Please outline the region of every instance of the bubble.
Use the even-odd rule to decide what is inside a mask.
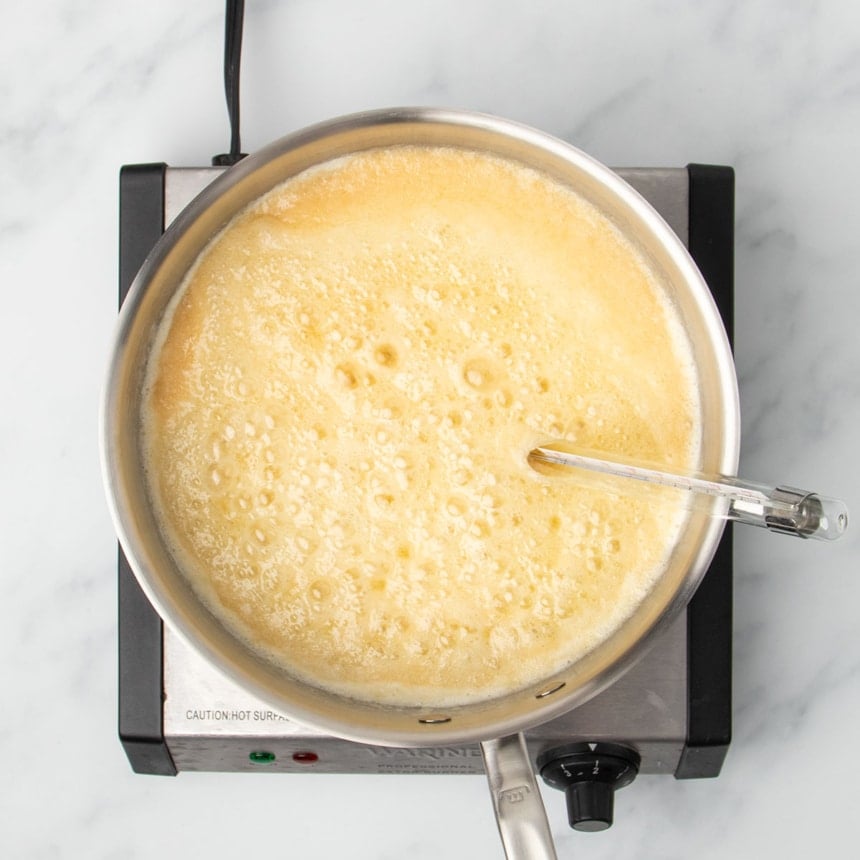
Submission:
[[[491,378],[483,370],[473,367],[467,367],[464,371],[464,378],[469,385],[479,390],[485,388],[490,381],[491,383]]]
[[[490,531],[488,524],[486,522],[479,520],[472,524],[469,529],[469,533],[475,537],[482,538],[488,536]]]
[[[394,368],[397,364],[397,354],[395,348],[389,344],[382,344],[377,346],[373,353],[373,357],[377,364],[389,368]]]
[[[480,499],[481,506],[488,510],[498,510],[502,505],[502,501],[499,497],[489,493],[484,493]]]
[[[403,411],[402,406],[403,400],[401,399],[388,399],[383,405],[383,407],[380,411],[380,417],[381,417],[387,420],[396,420],[403,416]]]
[[[272,493],[264,490],[258,494],[258,501],[261,507],[265,507],[269,506],[273,501],[274,497]]]
[[[393,495],[386,493],[379,493],[374,495],[373,500],[377,507],[385,511],[389,511],[393,509],[395,501],[395,499]]]
[[[335,369],[335,379],[338,385],[343,388],[348,390],[355,389],[359,383],[353,367],[347,364],[340,364]]]
[[[245,422],[244,428],[244,432],[246,436],[252,437],[256,435],[256,429],[255,425],[251,422]]]
[[[450,516],[457,517],[463,516],[468,508],[468,504],[464,498],[460,496],[452,496],[445,502],[445,510]]]
[[[507,389],[500,389],[494,393],[494,399],[497,404],[502,407],[505,408],[510,406],[512,402],[512,397],[510,393]]]
[[[470,483],[473,477],[472,473],[467,469],[461,468],[454,471],[452,475],[452,480],[455,485],[460,486],[464,486]]]
[[[220,485],[222,478],[220,471],[216,468],[213,467],[210,471],[210,479],[212,483],[216,486]]]
[[[415,583],[420,583],[424,581],[429,573],[432,572],[432,562],[428,563],[425,562],[411,567],[409,571],[409,579]]]
[[[258,543],[262,545],[266,544],[268,542],[268,538],[266,534],[263,530],[259,528],[254,528],[254,536]]]
[[[234,439],[236,435],[236,431],[230,424],[225,425],[223,433],[226,440],[230,441]]]
[[[311,582],[307,589],[308,596],[316,603],[326,600],[331,596],[332,590],[330,584],[324,580],[319,579]]]
[[[237,575],[243,579],[259,579],[261,574],[261,568],[259,564],[255,562],[240,562],[237,566]]]

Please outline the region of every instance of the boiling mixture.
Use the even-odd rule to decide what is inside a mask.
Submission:
[[[239,214],[204,251],[165,315],[148,363],[143,456],[160,527],[193,586],[235,633],[293,675],[359,699],[406,705],[445,706],[493,696],[537,682],[590,651],[629,615],[662,568],[685,516],[673,497],[655,488],[625,500],[622,515],[615,498],[591,486],[538,474],[526,463],[529,449],[561,437],[586,448],[690,469],[696,465],[701,426],[691,351],[674,308],[645,260],[598,211],[570,189],[513,162],[478,152],[428,147],[393,147],[338,159],[294,177]]]

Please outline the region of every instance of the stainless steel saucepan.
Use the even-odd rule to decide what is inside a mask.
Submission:
[[[704,474],[733,475],[737,468],[740,438],[736,373],[726,335],[709,291],[683,245],[651,207],[613,172],[564,142],[515,123],[475,113],[422,109],[398,109],[360,114],[331,121],[291,135],[246,158],[215,181],[175,220],[143,265],[122,308],[104,399],[101,431],[104,478],[119,539],[142,588],[162,618],[209,661],[242,686],[296,721],[347,739],[394,747],[424,747],[478,742],[482,745],[495,808],[508,857],[555,857],[539,793],[520,732],[562,714],[598,693],[631,666],[692,596],[715,551],[724,523],[705,512],[692,511],[667,567],[638,608],[610,638],[569,667],[519,692],[440,710],[395,707],[350,700],[295,679],[254,654],[208,611],[192,590],[158,529],[148,495],[141,455],[141,383],[154,334],[170,300],[204,247],[241,209],[289,177],[327,160],[375,147],[408,144],[460,147],[493,153],[542,171],[574,189],[604,213],[649,260],[667,285],[692,345],[702,406],[703,434],[699,467]]]

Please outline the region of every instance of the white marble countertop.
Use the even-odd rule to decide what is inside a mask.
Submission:
[[[494,858],[501,854],[486,788],[481,777],[280,777],[183,774],[171,780],[132,775],[116,736],[115,542],[101,486],[97,447],[98,402],[115,313],[118,168],[124,163],[206,164],[229,140],[221,83],[222,3],[199,0],[137,4],[42,0],[5,9],[0,138],[0,348],[2,352],[0,599],[4,692],[0,714],[2,855],[11,858],[229,857]],[[743,414],[742,473],[767,481],[785,481],[841,497],[860,513],[860,364],[857,201],[860,183],[860,11],[854,3],[571,2],[323,0],[283,3],[249,0],[243,69],[243,143],[250,150],[316,120],[368,108],[404,104],[466,107],[517,119],[567,139],[608,164],[682,166],[691,161],[733,165],[737,172],[737,359]],[[854,857],[860,708],[858,528],[838,544],[802,543],[746,529],[736,532],[735,735],[723,772],[718,780],[685,782],[644,776],[618,795],[615,827],[601,835],[569,832],[560,793],[546,795],[560,858]]]

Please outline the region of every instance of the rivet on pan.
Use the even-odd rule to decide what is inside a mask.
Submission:
[[[536,695],[536,698],[539,699],[546,697],[558,691],[566,686],[566,682],[562,681],[554,686],[547,687]]]
[[[420,718],[418,720],[419,723],[427,725],[434,725],[447,723],[451,721],[451,717],[445,716],[430,716],[432,717]]]

